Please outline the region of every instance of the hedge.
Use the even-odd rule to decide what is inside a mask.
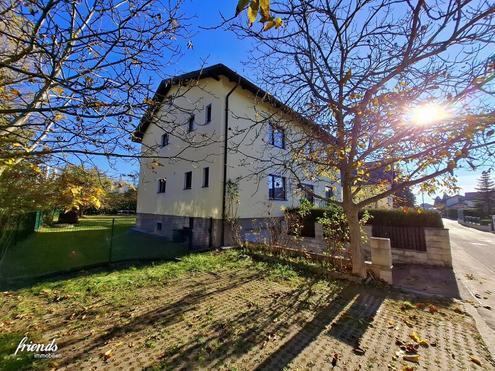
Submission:
[[[427,211],[409,208],[407,209],[372,209],[368,210],[372,218],[371,217],[367,224],[372,225],[399,226],[432,227],[439,228],[444,227],[440,213],[433,211]]]
[[[409,208],[410,209],[368,209],[366,210],[371,216],[367,223],[369,225],[402,226],[431,227],[443,228],[443,222],[440,214],[435,211],[427,211]],[[334,206],[327,209],[321,208],[313,208],[308,215],[303,218],[303,231],[302,236],[311,236],[311,230],[314,230],[314,224],[318,218],[323,217],[325,212],[331,217],[334,213],[343,212]],[[285,211],[290,214],[298,212],[298,208],[292,208]],[[359,216],[362,217],[364,211],[362,211]]]

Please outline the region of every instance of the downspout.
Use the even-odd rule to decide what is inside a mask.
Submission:
[[[226,208],[226,199],[227,177],[227,163],[228,141],[229,117],[229,99],[231,94],[235,91],[238,86],[238,82],[228,93],[225,98],[225,109],[224,132],[224,145],[223,168],[223,182],[222,205],[222,211],[221,234],[221,246],[225,246],[225,230]]]

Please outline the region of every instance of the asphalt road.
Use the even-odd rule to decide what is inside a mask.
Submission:
[[[475,305],[479,314],[489,328],[495,333],[495,233],[479,231],[472,228],[461,226],[455,221],[444,219],[444,224],[449,230],[452,251],[453,265],[456,277],[463,287],[460,287],[460,293],[463,299],[472,301]],[[487,305],[491,309],[486,308]]]

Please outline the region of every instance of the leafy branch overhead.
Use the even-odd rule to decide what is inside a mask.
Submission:
[[[249,26],[251,26],[255,23],[259,15],[259,22],[263,24],[263,30],[266,31],[275,28],[277,29],[283,25],[283,22],[281,18],[272,16],[270,13],[270,0],[239,0],[236,9],[235,17],[236,17],[245,10],[247,9],[247,14]]]

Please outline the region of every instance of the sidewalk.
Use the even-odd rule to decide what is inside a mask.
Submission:
[[[460,299],[461,297],[458,281],[455,276],[453,269],[445,267],[438,267],[409,264],[398,264],[393,266],[393,286],[423,295]]]

